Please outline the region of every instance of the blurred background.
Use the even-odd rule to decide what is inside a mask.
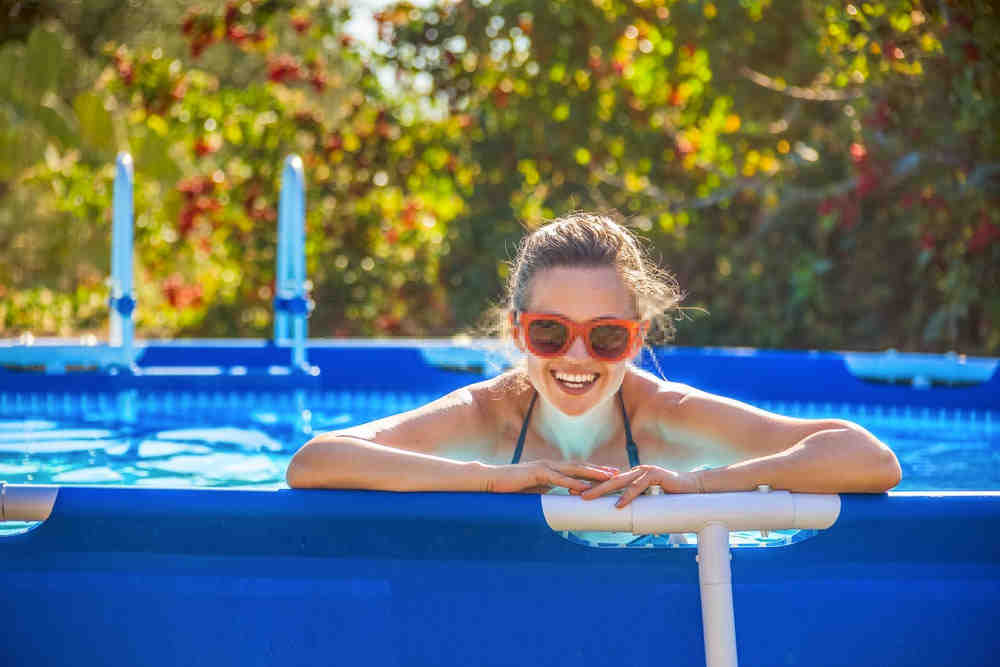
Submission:
[[[316,307],[309,324],[311,337],[449,335],[468,329],[500,295],[509,260],[523,231],[574,209],[617,210],[677,276],[692,307],[678,323],[677,344],[1000,353],[1000,23],[994,3],[958,0],[859,2],[824,0],[487,0],[405,3],[256,0],[193,3],[174,0],[0,0],[0,337],[106,335],[113,161],[119,150],[135,157],[137,333],[142,337],[268,337],[271,328],[278,180],[284,155],[301,154],[307,177],[307,261]]]

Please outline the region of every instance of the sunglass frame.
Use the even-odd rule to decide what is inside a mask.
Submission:
[[[648,322],[638,320],[597,318],[583,322],[578,322],[560,315],[520,311],[512,311],[509,316],[514,335],[518,337],[519,329],[524,328],[524,344],[532,354],[545,358],[553,358],[561,356],[566,353],[578,336],[582,338],[589,355],[596,360],[613,363],[625,359],[635,352],[636,347],[642,344],[644,336],[648,328]],[[592,345],[590,334],[597,326],[621,326],[628,331],[628,341],[622,354],[611,357],[597,354]],[[565,326],[569,334],[566,341],[557,351],[547,352],[537,349],[529,334],[531,324],[542,320],[550,320]]]

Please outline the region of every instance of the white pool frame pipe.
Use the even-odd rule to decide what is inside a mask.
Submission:
[[[698,564],[706,667],[736,667],[738,663],[736,645],[729,543],[729,531],[739,530],[826,529],[833,525],[840,513],[840,496],[833,494],[798,494],[761,487],[757,492],[739,492],[642,496],[620,510],[613,505],[618,498],[606,497],[586,502],[576,497],[545,495],[540,499],[546,521],[554,531],[589,530],[656,534],[696,532],[698,536],[697,560]]]
[[[307,319],[310,307],[306,281],[305,251],[304,244],[305,230],[305,183],[302,159],[297,155],[290,155],[285,159],[279,196],[277,261],[275,283],[274,340],[276,344],[287,344],[290,340],[292,347],[292,366],[301,369],[307,368],[305,343],[307,335]]]
[[[738,492],[641,496],[624,508],[615,508],[616,497],[606,497],[588,501],[569,496],[543,495],[541,501],[545,521],[554,531],[607,531],[646,534],[684,533],[694,532],[698,534],[697,556],[706,661],[706,667],[737,667],[737,657],[729,542],[729,531],[738,530],[825,529],[835,524],[840,512],[841,504],[839,495],[790,493],[762,488],[757,492]],[[0,521],[42,521],[49,517],[58,493],[58,486],[7,484],[0,482]]]

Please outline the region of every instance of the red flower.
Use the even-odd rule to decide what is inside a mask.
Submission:
[[[237,44],[243,44],[249,39],[250,34],[243,26],[237,25],[232,25],[227,28],[226,35],[229,40]]]
[[[858,176],[857,191],[860,196],[866,196],[876,189],[879,183],[879,178],[875,171],[869,168],[864,168]]]
[[[288,54],[282,54],[271,60],[268,66],[269,72],[268,77],[270,81],[277,83],[283,83],[287,81],[296,81],[301,79],[303,74],[301,66],[295,58]]]
[[[318,93],[322,93],[325,89],[327,85],[327,76],[321,71],[317,70],[311,74],[309,81],[314,90]]]
[[[299,15],[301,16],[295,16],[291,18],[291,24],[294,30],[300,34],[304,33],[310,27],[311,23],[307,17]]]
[[[852,161],[856,164],[864,162],[868,154],[866,147],[862,144],[856,143],[852,143],[849,149]]]
[[[202,194],[210,192],[214,189],[214,183],[210,178],[192,177],[182,181],[177,184],[177,190],[183,194],[189,200]]]
[[[324,143],[324,146],[327,151],[333,152],[341,149],[343,144],[343,140],[340,134],[336,132],[334,132],[327,137]]]
[[[224,16],[224,21],[227,26],[229,26],[235,23],[239,10],[239,3],[234,0],[230,0],[226,4]]]
[[[995,241],[1000,239],[1000,227],[986,220],[982,220],[967,243],[967,251],[972,254],[977,254],[983,251]]]
[[[177,273],[173,274],[164,281],[162,287],[162,292],[170,305],[175,308],[180,309],[201,305],[203,292],[200,284],[189,285],[185,284],[183,278]]]
[[[186,35],[190,35],[193,31],[196,16],[195,13],[189,12],[187,16],[183,20],[181,26],[181,30],[182,34]]]
[[[221,142],[217,136],[208,136],[197,139],[194,146],[194,152],[200,158],[218,151],[221,147]]]
[[[176,100],[181,100],[185,96],[187,87],[187,83],[186,79],[180,79],[173,88],[171,92],[171,96]]]
[[[685,137],[681,136],[676,139],[676,147],[677,153],[683,156],[690,154],[696,150],[695,144]]]
[[[193,229],[195,224],[198,213],[197,209],[190,205],[186,205],[181,210],[178,221],[178,228],[182,237],[186,237]]]
[[[196,198],[193,205],[197,210],[199,212],[204,212],[218,210],[221,206],[218,200],[213,197],[204,196],[200,196]]]

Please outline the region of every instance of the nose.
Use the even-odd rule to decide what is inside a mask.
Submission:
[[[589,358],[589,353],[587,349],[582,336],[576,336],[564,356],[570,359],[574,359],[585,360]]]

